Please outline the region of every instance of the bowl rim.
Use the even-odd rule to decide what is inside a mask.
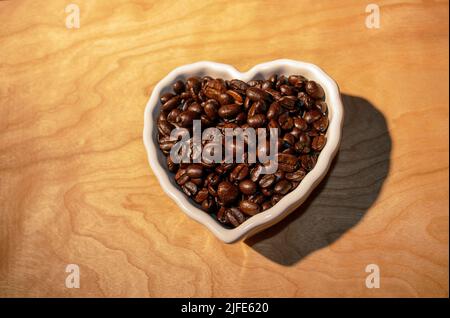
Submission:
[[[344,113],[343,105],[338,85],[332,78],[319,67],[310,63],[286,59],[279,59],[258,64],[245,72],[240,72],[231,65],[208,61],[201,61],[180,66],[174,69],[156,84],[146,105],[144,113],[144,120],[143,139],[149,163],[164,192],[180,207],[185,214],[204,225],[218,238],[226,243],[232,243],[263,229],[279,221],[303,203],[312,191],[321,181],[327,173],[334,158],[339,148],[342,132]],[[174,186],[169,179],[168,170],[159,163],[158,158],[159,147],[153,140],[152,133],[156,127],[155,122],[152,117],[152,112],[158,108],[160,94],[162,90],[172,84],[176,78],[188,76],[182,74],[200,72],[200,70],[214,69],[226,73],[232,78],[242,79],[246,81],[254,77],[262,70],[266,70],[287,66],[298,69],[297,74],[303,75],[309,79],[314,78],[325,90],[330,119],[327,134],[327,142],[320,154],[314,168],[306,174],[305,178],[301,181],[301,185],[286,195],[275,205],[271,208],[253,216],[237,227],[232,229],[228,229],[189,201],[182,191]]]

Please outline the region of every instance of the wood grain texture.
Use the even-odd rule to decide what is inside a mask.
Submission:
[[[274,1],[17,1],[0,1],[0,297],[35,296],[226,296],[314,296],[427,296],[448,297],[449,266],[449,174],[449,89],[448,40],[449,14],[447,1],[377,1],[381,10],[381,29],[366,29],[365,1]],[[204,227],[187,218],[163,192],[150,169],[142,141],[143,110],[154,85],[174,67],[200,60],[212,60],[234,65],[241,70],[278,57],[310,61],[324,68],[340,84],[347,113],[341,151],[328,177],[305,205],[277,226],[244,242],[228,246],[218,242]],[[64,6],[72,2],[80,5],[81,28],[66,29]],[[65,266],[70,263],[81,266],[81,289],[65,288]],[[381,269],[381,289],[365,288],[366,264],[376,263]]]

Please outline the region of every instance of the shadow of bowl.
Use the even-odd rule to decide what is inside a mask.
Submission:
[[[306,202],[282,221],[266,230],[247,239],[245,243],[261,254],[275,262],[287,266],[293,265],[309,254],[333,243],[347,231],[358,223],[376,200],[389,171],[391,147],[391,139],[384,116],[369,102],[363,98],[342,94],[345,117],[340,151],[334,161],[328,175],[319,186],[315,189]]]

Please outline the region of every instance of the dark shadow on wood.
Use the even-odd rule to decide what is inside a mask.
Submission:
[[[363,98],[346,95],[342,95],[345,109],[345,117],[342,140],[340,150],[332,165],[328,175],[314,191],[304,204],[279,223],[262,232],[248,239],[244,242],[261,254],[277,263],[288,266],[293,265],[308,255],[334,242],[360,221],[376,200],[389,171],[391,147],[391,139],[384,116],[369,102]]]

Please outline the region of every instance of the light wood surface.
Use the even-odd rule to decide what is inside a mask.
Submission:
[[[284,297],[323,296],[448,296],[449,226],[449,140],[448,1],[380,1],[381,29],[368,29],[365,25],[367,1],[127,1],[78,1],[0,1],[0,296],[145,296],[280,296]],[[231,64],[244,71],[256,63],[285,57],[319,64],[339,83],[345,101],[346,117],[342,149],[327,179],[302,208],[273,228],[244,242],[225,246],[200,225],[186,217],[162,191],[147,162],[142,140],[143,110],[154,85],[174,67],[200,60],[211,60]],[[81,22],[80,29],[67,29],[65,6],[71,2],[80,5]],[[381,275],[380,289],[368,289],[365,285],[367,264],[378,264]],[[80,266],[81,288],[65,288],[67,263]]]

